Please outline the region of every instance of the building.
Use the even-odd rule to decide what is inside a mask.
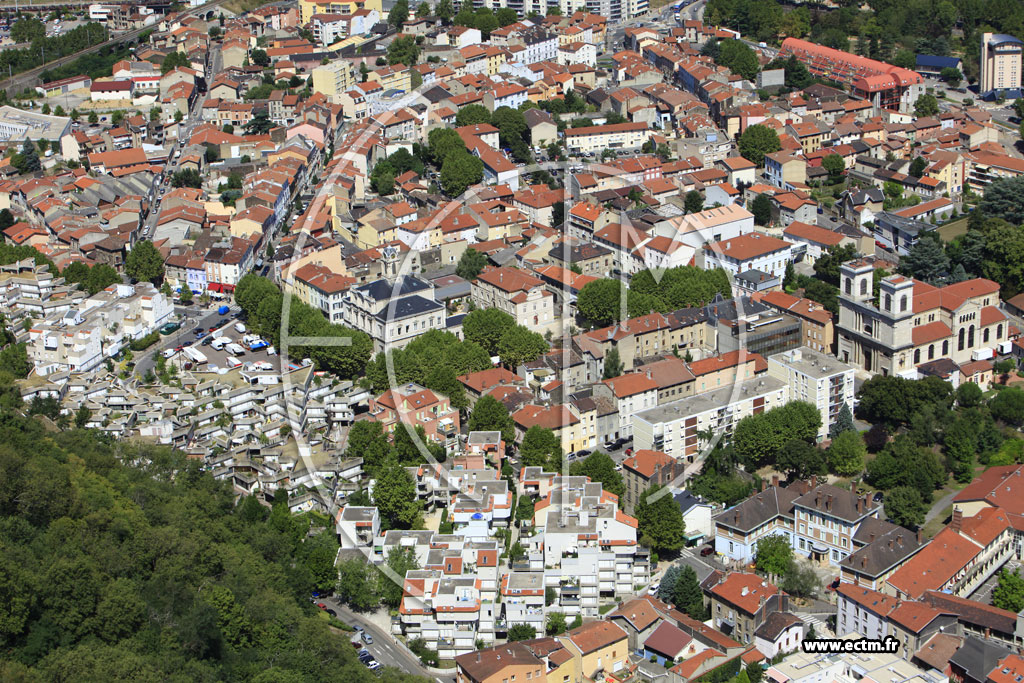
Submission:
[[[795,552],[815,562],[837,566],[852,552],[855,538],[861,527],[870,520],[879,520],[882,507],[867,495],[859,495],[854,491],[826,484],[822,484],[794,500],[794,516],[793,547]]]
[[[800,321],[801,327],[800,335],[802,346],[825,353],[832,353],[835,342],[835,332],[832,314],[819,303],[806,298],[798,298],[780,291],[771,291],[762,296],[760,303],[796,318]]]
[[[650,132],[647,123],[623,123],[575,128],[569,128],[564,131],[564,139],[567,150],[576,153],[599,153],[607,149],[613,149],[632,150],[640,148],[648,139]]]
[[[713,573],[712,578],[715,582],[704,586],[706,601],[709,606],[713,625],[728,636],[744,644],[753,642],[755,632],[765,621],[770,613],[785,611],[788,606],[788,596],[774,585],[757,575],[740,572],[732,572],[722,575]]]
[[[936,287],[897,275],[888,276],[881,281],[878,302],[872,296],[873,266],[865,261],[852,261],[841,265],[840,313],[837,327],[839,359],[869,372],[917,378],[919,365],[943,358],[949,359],[958,366],[993,356],[994,347],[1007,339],[1010,332],[1008,317],[999,306],[999,286],[995,282],[979,278],[941,287]]]
[[[0,107],[0,142],[11,143],[23,141],[27,139],[36,140],[43,139],[53,142],[57,142],[71,131],[71,119],[67,117],[40,114],[5,105]]]
[[[924,80],[918,72],[791,37],[783,41],[779,54],[783,58],[793,55],[806,66],[812,75],[834,80],[850,87],[854,95],[870,101],[876,110],[893,109],[906,113],[912,111],[919,96],[924,94]]]
[[[786,267],[791,259],[792,246],[789,242],[757,232],[751,233],[707,244],[698,252],[697,266],[707,270],[721,268],[734,277],[749,270],[758,270],[777,278],[784,278]]]
[[[720,436],[728,441],[737,423],[744,417],[783,405],[789,400],[789,389],[786,383],[772,377],[756,377],[740,381],[735,387],[732,383],[717,389],[668,403],[637,413],[633,417],[634,448],[665,452],[671,457],[691,463],[707,444],[706,435]]]
[[[1021,98],[1022,72],[1022,51],[1024,51],[1024,43],[1019,38],[1004,34],[983,33],[981,38],[980,59],[980,83],[979,94],[984,98],[999,96],[1006,98]]]
[[[793,401],[805,401],[816,407],[821,415],[821,425],[818,435],[819,441],[828,438],[829,431],[844,404],[852,411],[854,396],[854,368],[837,360],[833,356],[804,347],[768,356],[768,375],[787,383],[789,387],[789,398]]]
[[[633,511],[644,491],[655,485],[667,485],[678,476],[682,474],[682,468],[675,459],[662,452],[658,451],[639,449],[622,462],[622,474],[625,487],[623,497],[626,511]]]
[[[533,331],[543,333],[556,323],[554,308],[554,296],[542,280],[515,268],[501,267],[484,270],[472,284],[472,300],[479,308],[496,308],[513,316],[517,324],[522,325]]]
[[[459,430],[459,411],[451,407],[448,397],[413,383],[408,383],[397,388],[390,389],[379,396],[370,399],[370,418],[382,424],[385,433],[393,433],[396,428],[422,427],[428,440],[443,443],[457,434]],[[400,423],[409,427],[399,427]]]
[[[433,299],[433,287],[430,283],[413,276],[406,275],[393,279],[384,278],[349,288],[343,297],[345,324],[365,332],[373,339],[375,352],[390,348],[401,348],[430,329],[446,329],[445,305]]]

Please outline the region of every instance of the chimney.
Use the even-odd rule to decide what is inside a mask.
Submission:
[[[832,506],[833,497],[830,493],[827,497],[826,502],[826,509],[831,512]]]
[[[870,535],[870,538],[869,543],[873,543],[875,540],[876,536],[874,532],[873,531]]]
[[[815,475],[812,475],[811,482],[811,486],[812,488],[816,488],[818,484],[817,477],[816,473]]]
[[[902,536],[902,534],[898,534],[896,538],[896,542],[898,546],[902,547],[903,543]]]
[[[857,485],[856,481],[851,481],[851,492],[855,494],[857,494]]]
[[[734,524],[738,524],[739,522],[740,513],[737,509],[734,514]]]
[[[749,593],[749,589],[747,586],[743,586],[741,590],[741,596],[745,596]]]
[[[766,490],[767,486],[767,480],[763,479],[761,481],[761,491],[763,492]]]
[[[863,513],[863,509],[864,501],[862,497],[858,497],[857,500],[857,506],[858,514],[859,514]]]
[[[815,497],[815,507],[820,507],[821,501],[821,492],[817,490]]]
[[[952,528],[955,532],[960,533],[962,525],[962,510],[958,507],[954,507],[950,524],[950,528]]]
[[[862,568],[866,568],[867,563],[868,559],[866,555],[861,557],[861,564]]]
[[[890,537],[889,539],[888,546],[891,551],[894,547],[894,542],[892,538]]]
[[[917,541],[919,545],[923,543],[923,536],[922,529],[919,527],[917,530]]]
[[[778,487],[779,483],[779,475],[777,474],[773,474],[772,477],[772,486],[774,487]]]
[[[476,654],[476,662],[479,663],[481,662],[481,655],[479,649]]]

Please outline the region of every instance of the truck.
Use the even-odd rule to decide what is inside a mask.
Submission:
[[[208,361],[208,357],[196,348],[190,346],[183,349],[183,353],[197,365],[207,363]]]
[[[232,343],[230,338],[221,336],[214,339],[211,345],[215,350],[221,350],[228,344]]]
[[[246,330],[245,326],[242,322],[238,322],[234,324],[234,328],[238,334],[245,334]]]
[[[229,313],[230,309],[227,305],[223,305],[218,308],[218,314],[223,316]]]
[[[259,339],[250,343],[249,346],[250,351],[256,351],[260,349],[265,348],[269,346],[267,342],[261,339]]]
[[[236,343],[232,342],[225,345],[225,350],[235,356],[244,355],[245,349],[240,345]]]
[[[232,357],[228,357],[226,360],[227,367],[232,369],[240,367],[242,364],[242,362],[236,358]]]
[[[1012,341],[1004,341],[999,343],[998,347],[998,351],[1000,355],[1007,355],[1011,352],[1012,348]]]

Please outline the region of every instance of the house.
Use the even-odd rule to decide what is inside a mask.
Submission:
[[[744,235],[707,244],[697,254],[697,266],[705,270],[720,268],[734,276],[749,270],[759,270],[777,278],[784,277],[787,264],[792,260],[792,245],[786,241],[761,233],[754,232]]]
[[[664,621],[643,641],[643,658],[663,666],[697,654],[699,647],[692,637],[668,621]]]
[[[423,428],[427,439],[443,443],[459,432],[459,411],[451,407],[448,397],[411,382],[396,388],[390,389],[379,396],[370,399],[370,418],[381,424],[385,432],[391,434],[400,424]]]
[[[713,625],[728,636],[744,644],[752,643],[757,629],[764,623],[772,612],[785,611],[788,607],[788,596],[773,584],[756,575],[742,572],[732,572],[724,575],[713,573],[706,582],[704,588],[706,604],[709,608]]]
[[[627,633],[615,623],[605,621],[592,621],[568,632],[560,641],[571,655],[578,676],[593,680],[599,672],[606,671],[613,674],[622,674],[629,666]]]
[[[805,636],[805,622],[790,612],[771,612],[759,627],[754,631],[754,643],[758,651],[768,659],[772,659],[781,653],[793,652],[799,648]],[[844,634],[846,631],[837,631]]]
[[[662,452],[651,450],[639,449],[622,462],[622,474],[625,486],[623,498],[627,512],[633,511],[644,491],[654,485],[666,485],[682,474],[683,469],[675,459]]]
[[[518,324],[522,325],[533,331],[543,333],[557,324],[554,309],[554,297],[542,280],[517,269],[508,267],[485,269],[472,284],[472,300],[479,308],[497,308],[513,316]]]

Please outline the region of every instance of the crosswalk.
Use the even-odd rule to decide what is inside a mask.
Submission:
[[[795,612],[795,616],[799,618],[809,627],[813,626],[815,633],[820,637],[831,637],[834,635],[823,620],[818,616],[807,613]]]

